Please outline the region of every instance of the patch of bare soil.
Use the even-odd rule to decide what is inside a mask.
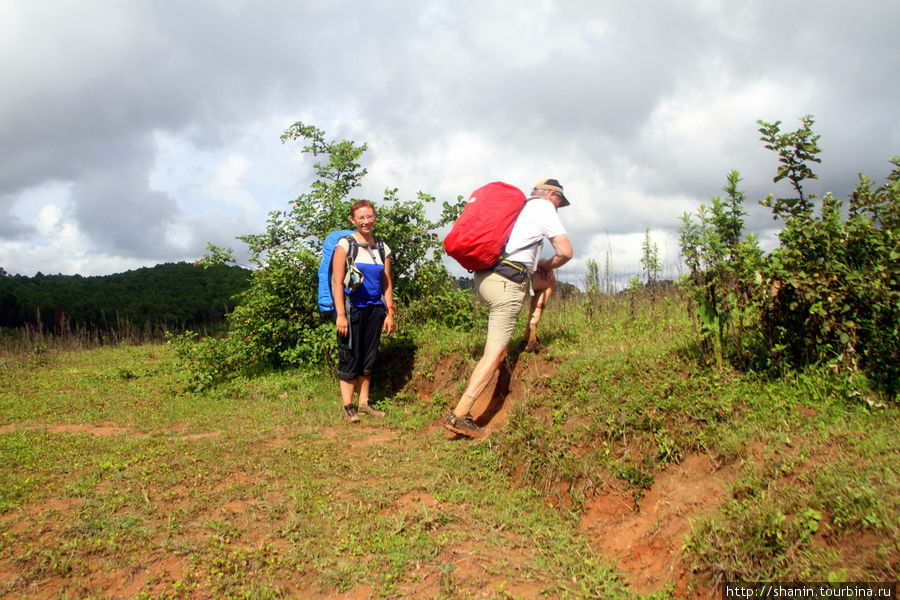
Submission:
[[[47,427],[46,432],[55,434],[66,433],[70,434],[85,433],[96,436],[106,436],[121,435],[131,433],[129,429],[115,425],[67,424],[60,424]]]
[[[405,513],[416,512],[423,509],[430,510],[437,508],[438,504],[437,500],[430,494],[423,491],[417,490],[406,493],[395,501],[394,506],[381,510],[382,514],[389,514],[394,511],[398,510]]]
[[[388,430],[382,431],[374,431],[369,435],[367,437],[360,440],[352,440],[349,444],[353,449],[364,450],[367,448],[378,445],[384,445],[392,443],[398,440],[398,436],[395,432]]]
[[[658,476],[650,490],[642,498],[638,507],[634,506],[631,493],[623,490],[610,490],[587,503],[581,527],[593,545],[605,554],[617,560],[619,567],[630,574],[630,582],[634,590],[640,593],[650,593],[683,580],[687,575],[681,556],[682,543],[690,530],[690,519],[715,510],[726,498],[726,485],[735,475],[732,467],[718,469],[706,455],[693,455]]]
[[[443,549],[440,554],[427,564],[416,565],[415,570],[416,577],[414,582],[399,585],[398,590],[402,598],[421,598],[454,597],[463,590],[480,590],[478,597],[493,597],[499,593],[502,597],[523,598],[542,598],[542,587],[539,581],[510,581],[511,577],[518,569],[517,565],[529,562],[531,551],[526,547],[516,548],[504,548],[502,555],[491,554],[480,544],[471,543],[450,546]],[[355,594],[347,597],[360,598]]]
[[[79,424],[66,423],[42,427],[46,432],[54,434],[66,433],[70,434],[85,433],[97,436],[107,436],[133,433],[127,428],[112,424]],[[0,434],[6,434],[21,429],[26,429],[31,430],[41,428],[37,426],[22,427],[15,424],[0,426]]]
[[[133,567],[116,569],[108,573],[98,570],[89,584],[90,589],[102,589],[112,598],[134,598],[140,591],[146,591],[150,578],[178,580],[182,579],[187,568],[183,561],[179,557],[169,556],[154,561],[146,567]]]
[[[435,395],[442,391],[450,392],[456,388],[458,383],[469,373],[466,364],[466,360],[457,352],[443,356],[427,375],[420,371],[406,384],[406,390],[416,393],[421,400],[429,400]]]
[[[390,444],[399,441],[399,436],[397,432],[389,429],[382,429],[378,428],[378,424],[377,417],[365,417],[365,421],[351,425],[353,430],[357,430],[365,434],[365,437],[354,439],[347,439],[347,425],[343,424],[336,426],[322,428],[320,431],[323,436],[328,439],[338,439],[344,441],[350,448],[361,451],[373,446]]]
[[[473,408],[473,412],[479,425],[485,426],[489,431],[503,424],[507,419],[519,400],[524,398],[530,389],[541,386],[557,372],[557,364],[549,361],[542,355],[526,354],[510,355],[491,383],[481,395]]]
[[[65,423],[42,426],[28,425],[24,426],[15,424],[0,426],[0,434],[10,433],[17,430],[43,430],[51,434],[86,434],[101,437],[120,435],[128,435],[132,437],[143,438],[150,437],[146,434],[136,432],[131,428],[112,423],[90,424]],[[182,434],[183,439],[191,441],[203,440],[221,435],[220,431],[209,431],[190,434],[186,433]],[[172,430],[178,433],[178,427]]]

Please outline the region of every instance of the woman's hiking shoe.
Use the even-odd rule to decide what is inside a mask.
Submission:
[[[452,413],[442,425],[450,431],[469,438],[480,438],[485,436],[486,432],[474,422],[472,415],[468,414],[461,418],[457,417]]]
[[[385,417],[385,412],[381,411],[370,406],[361,404],[358,408],[359,413],[377,417]]]
[[[359,422],[360,419],[357,413],[357,409],[352,405],[344,405],[344,418],[347,423],[352,423]]]

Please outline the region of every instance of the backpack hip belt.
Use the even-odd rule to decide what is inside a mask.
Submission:
[[[501,259],[492,267],[489,270],[515,283],[521,283],[530,278],[530,274],[525,264],[517,261],[512,261],[505,259]]]

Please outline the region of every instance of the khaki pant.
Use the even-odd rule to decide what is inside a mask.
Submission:
[[[521,283],[515,283],[498,274],[491,271],[477,271],[474,276],[475,287],[479,295],[490,307],[487,340],[487,344],[500,347],[507,347],[514,332],[518,316],[524,300],[530,289],[530,283],[527,279]]]

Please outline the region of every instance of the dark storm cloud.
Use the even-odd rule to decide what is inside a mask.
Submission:
[[[74,208],[74,217],[80,228],[95,244],[97,249],[108,252],[112,249],[163,261],[168,257],[178,253],[180,249],[166,242],[168,227],[172,225],[179,213],[177,203],[165,194],[148,189],[143,165],[137,165],[133,172],[122,172],[120,163],[115,173],[100,168],[81,175],[73,188]]]
[[[33,228],[23,223],[20,218],[11,212],[11,208],[14,200],[10,197],[0,198],[0,239],[17,239],[26,236],[32,232]]]
[[[267,29],[265,14],[253,11],[248,15],[215,10],[202,11],[197,3],[101,3],[84,5],[59,5],[58,9],[19,5],[23,15],[21,38],[41,32],[39,40],[21,39],[33,52],[11,56],[3,52],[2,79],[19,81],[0,99],[0,147],[6,149],[0,168],[0,191],[7,211],[18,193],[47,181],[73,182],[73,215],[82,231],[106,252],[163,259],[175,249],[165,242],[166,224],[178,216],[177,201],[148,189],[147,178],[154,165],[153,131],[180,131],[201,148],[226,144],[235,121],[244,118],[267,90],[258,81],[278,74]],[[5,237],[24,231],[24,227],[10,218],[0,233]],[[250,34],[257,36],[252,43],[234,43]]]

